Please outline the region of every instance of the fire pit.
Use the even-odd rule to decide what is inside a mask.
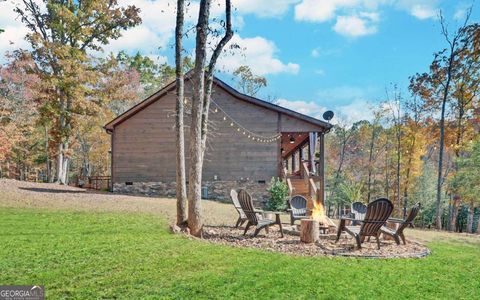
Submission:
[[[311,243],[315,242],[320,239],[336,238],[336,227],[335,223],[331,219],[326,216],[325,210],[322,202],[313,200],[314,201],[309,201],[308,205],[307,214],[308,218],[302,219],[300,227],[292,226],[291,230],[294,235],[297,231],[300,236],[300,240],[305,243]]]

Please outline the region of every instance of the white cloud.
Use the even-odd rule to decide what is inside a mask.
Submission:
[[[325,71],[322,69],[317,69],[313,72],[318,75],[323,76],[325,75]]]
[[[256,75],[261,75],[283,73],[297,74],[299,72],[300,66],[292,62],[284,63],[277,56],[278,50],[273,42],[259,36],[251,38],[243,38],[236,34],[232,39],[230,43],[239,45],[241,49],[240,51],[235,51],[233,54],[229,53],[224,54],[219,60],[218,66],[220,70],[232,71],[242,65],[248,65]]]
[[[342,120],[348,124],[352,124],[359,121],[366,120],[370,121],[374,119],[374,115],[372,110],[371,105],[368,101],[361,99],[357,99],[349,104],[335,107],[334,111],[337,113],[338,119]]]
[[[466,10],[464,9],[457,9],[454,14],[454,19],[458,21],[460,20],[464,20],[466,16]]]
[[[15,49],[21,48],[28,49],[28,44],[24,38],[28,31],[28,30],[23,24],[20,20],[17,15],[13,10],[15,6],[14,2],[8,1],[4,2],[0,2],[0,28],[6,30],[0,34],[0,55],[3,57],[0,57],[0,61],[4,60],[4,55],[6,51],[11,51]]]
[[[426,19],[433,18],[437,15],[437,10],[434,8],[426,5],[422,5],[420,4],[418,5],[414,5],[411,9],[411,14],[417,18],[422,20]]]
[[[400,0],[395,4],[399,8],[405,10],[415,17],[421,20],[425,20],[435,18],[438,13],[438,7],[437,9],[438,1],[436,0]]]
[[[319,23],[336,21],[332,29],[343,36],[356,37],[377,33],[378,29],[381,7],[392,7],[406,11],[413,16],[421,20],[435,18],[438,13],[437,2],[440,0],[303,0],[295,6],[295,20],[300,21],[314,22]]]
[[[376,33],[378,30],[379,15],[378,8],[380,4],[385,4],[388,0],[325,0],[320,1],[312,0],[304,0],[295,6],[295,19],[301,21],[318,22],[320,23],[335,20],[335,23],[332,29],[339,34],[350,37],[357,37]],[[319,53],[315,48],[315,53],[312,52],[312,57]]]
[[[465,19],[469,10],[470,10],[470,6],[469,5],[465,3],[460,3],[456,8],[453,16],[454,20],[459,21],[465,21]]]
[[[362,13],[358,15],[342,16],[337,17],[336,22],[333,28],[335,32],[345,36],[352,37],[356,37],[368,35],[378,32],[377,25],[379,18],[377,13]]]
[[[297,3],[300,0],[280,0],[270,1],[248,0],[237,0],[232,3],[233,7],[237,9],[238,13],[243,14],[254,14],[260,17],[279,17],[285,14],[288,10],[291,4]]]
[[[357,99],[346,105],[338,105],[331,107],[325,107],[313,101],[291,100],[281,98],[275,103],[281,106],[318,119],[323,120],[323,113],[328,110],[332,110],[335,114],[334,120],[330,121],[334,124],[340,124],[351,125],[356,122],[363,120],[373,120],[374,117],[372,109],[369,109],[370,105],[366,100]]]
[[[357,0],[320,0],[322,1],[314,0],[304,0],[295,6],[295,18],[296,20],[316,22],[324,22],[332,19],[335,17],[337,10],[344,8],[350,7],[354,7],[360,4],[363,1]]]
[[[313,101],[292,100],[282,99],[277,99],[276,104],[281,106],[295,111],[318,119],[322,119],[322,115],[327,109]]]
[[[316,48],[311,51],[311,56],[315,58],[319,57],[320,56],[320,52],[319,48]]]

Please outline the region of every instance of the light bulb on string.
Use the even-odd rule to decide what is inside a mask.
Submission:
[[[226,119],[225,115],[223,118],[224,122]]]

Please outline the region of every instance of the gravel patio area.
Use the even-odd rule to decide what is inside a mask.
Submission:
[[[407,241],[407,245],[396,245],[394,241],[381,239],[381,247],[378,251],[376,241],[373,239],[364,242],[361,249],[356,249],[354,240],[350,236],[342,235],[341,239],[336,244],[332,234],[329,238],[326,237],[315,243],[309,244],[302,243],[298,235],[291,234],[287,227],[283,238],[281,237],[277,226],[272,226],[268,235],[264,230],[256,237],[252,237],[253,229],[243,235],[244,227],[237,228],[226,226],[205,226],[203,238],[210,242],[239,247],[253,248],[302,256],[345,256],[375,258],[419,258],[427,256],[430,252],[427,247],[415,241]]]

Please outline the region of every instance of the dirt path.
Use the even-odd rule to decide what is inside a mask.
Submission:
[[[151,213],[166,216],[170,223],[175,220],[175,214],[176,206],[175,199],[155,197],[124,195],[114,194],[106,192],[98,192],[72,187],[54,184],[26,182],[7,179],[0,179],[0,207],[33,208],[38,208],[56,210],[105,211],[134,212]],[[233,224],[236,220],[237,215],[232,205],[211,201],[204,200],[203,205],[205,223],[215,225],[226,225]]]

